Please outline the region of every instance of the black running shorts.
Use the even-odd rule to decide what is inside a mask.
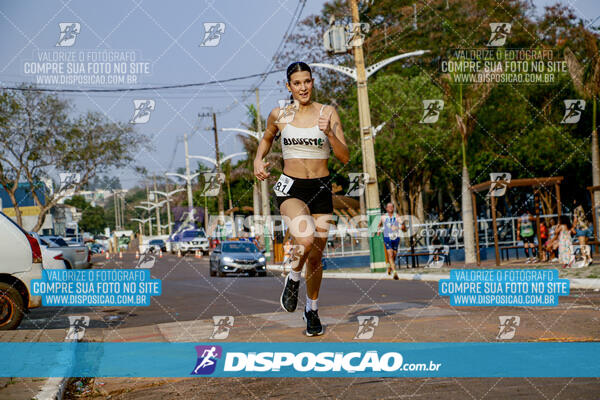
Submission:
[[[277,202],[279,209],[284,201],[290,198],[295,198],[304,202],[308,207],[311,214],[333,214],[332,188],[329,175],[321,178],[307,179],[297,178],[282,174],[280,178],[273,188],[276,195]]]
[[[524,244],[530,243],[533,244],[534,242],[535,236],[525,237],[521,236],[521,240],[522,240]]]

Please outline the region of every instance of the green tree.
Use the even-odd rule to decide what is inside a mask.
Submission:
[[[103,232],[106,225],[105,224],[104,209],[98,205],[94,207],[90,207],[86,209],[82,212],[82,216],[78,226],[83,230],[94,234],[98,234]]]
[[[84,196],[76,195],[69,199],[65,200],[64,204],[72,206],[82,213],[80,221],[78,223],[79,228],[84,231],[96,234],[103,232],[106,225],[105,220],[104,209],[99,206],[93,206],[85,200]]]
[[[74,191],[79,190],[98,173],[113,168],[121,168],[131,163],[146,141],[143,135],[134,132],[130,124],[110,122],[103,114],[89,112],[76,118],[70,118],[71,104],[55,95],[38,91],[33,87],[22,86],[20,90],[11,90],[5,89],[0,92],[0,182],[13,201],[18,224],[22,224],[21,213],[14,195],[18,183],[24,180],[30,184],[30,193],[40,210],[34,232],[40,229],[47,214],[67,193],[65,189],[57,186],[54,190],[44,190],[44,196],[40,195],[40,182],[52,180],[53,172],[67,172],[79,174],[80,180],[69,187]]]
[[[408,209],[401,212],[411,213],[424,220],[423,194],[426,187],[430,186],[432,175],[438,171],[451,174],[452,168],[453,150],[456,146],[453,141],[451,119],[447,116],[452,113],[452,104],[446,106],[439,116],[438,122],[434,124],[420,123],[423,113],[423,99],[442,99],[444,94],[427,75],[421,75],[410,78],[405,78],[396,74],[381,74],[369,84],[369,97],[374,125],[383,122],[387,123],[375,138],[375,151],[378,179],[382,187],[391,182],[398,188],[398,204],[408,204]],[[358,128],[358,108],[354,107],[341,116],[351,155],[346,171],[362,171],[360,138]],[[356,104],[354,94],[349,97],[350,104]],[[341,171],[341,164],[336,169]]]

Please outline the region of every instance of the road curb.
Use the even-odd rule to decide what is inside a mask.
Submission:
[[[323,272],[323,278],[350,279],[390,280],[392,277],[384,273],[359,272],[355,273],[347,272],[328,272],[327,270]],[[449,274],[440,274],[398,273],[399,280],[421,281],[436,282],[442,279],[448,279],[450,278]],[[569,281],[569,287],[572,289],[589,289],[600,290],[600,279],[576,278],[567,278]],[[282,272],[283,268],[279,265],[267,265],[267,269],[271,271],[277,271]]]
[[[70,377],[54,377],[52,378],[48,378],[46,382],[38,394],[33,397],[33,399],[40,400],[62,400]]]
[[[62,400],[64,396],[68,383],[71,378],[70,376],[63,377],[51,377],[47,379],[44,385],[38,393],[38,394],[33,397],[33,399],[38,400]],[[75,349],[73,346],[73,350],[63,356],[71,359],[71,364],[74,360],[75,354]],[[65,340],[65,342],[69,342],[72,340]]]

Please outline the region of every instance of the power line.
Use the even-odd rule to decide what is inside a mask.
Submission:
[[[236,100],[226,107],[223,111],[217,112],[219,115],[232,110],[236,106],[246,101],[246,100],[254,91],[257,88],[265,81],[267,75],[271,74],[271,73],[284,71],[284,69],[276,70],[272,69],[279,58],[282,47],[289,36],[293,31],[299,20],[306,4],[306,0],[299,0],[293,15],[287,28],[275,52],[275,53],[264,74],[262,74],[261,79],[243,96],[241,100]]]
[[[31,91],[52,92],[63,93],[99,93],[122,92],[152,91],[181,88],[196,87],[211,85],[246,79],[263,76],[268,74],[285,71],[285,69],[280,69],[278,70],[273,70],[266,72],[231,78],[220,80],[215,80],[204,82],[184,84],[171,85],[137,88],[125,88],[103,89],[57,89],[33,87],[30,86],[26,87],[13,86],[9,87],[1,87],[6,90]]]

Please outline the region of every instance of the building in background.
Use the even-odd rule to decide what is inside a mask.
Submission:
[[[111,190],[97,189],[92,191],[81,191],[70,193],[63,198],[59,200],[58,204],[63,204],[67,200],[77,195],[85,197],[86,202],[90,203],[93,207],[98,206],[104,207],[108,198],[112,197],[113,194]]]
[[[40,207],[36,205],[32,195],[29,182],[20,183],[15,193],[16,201],[22,214],[23,228],[30,231],[36,225],[40,211]],[[16,215],[13,203],[5,189],[0,186],[0,194],[1,208],[4,213],[16,222]],[[38,196],[42,203],[45,204],[45,185],[40,182],[35,189]],[[52,216],[49,212],[46,216],[41,229],[42,231],[53,228],[53,223]]]

